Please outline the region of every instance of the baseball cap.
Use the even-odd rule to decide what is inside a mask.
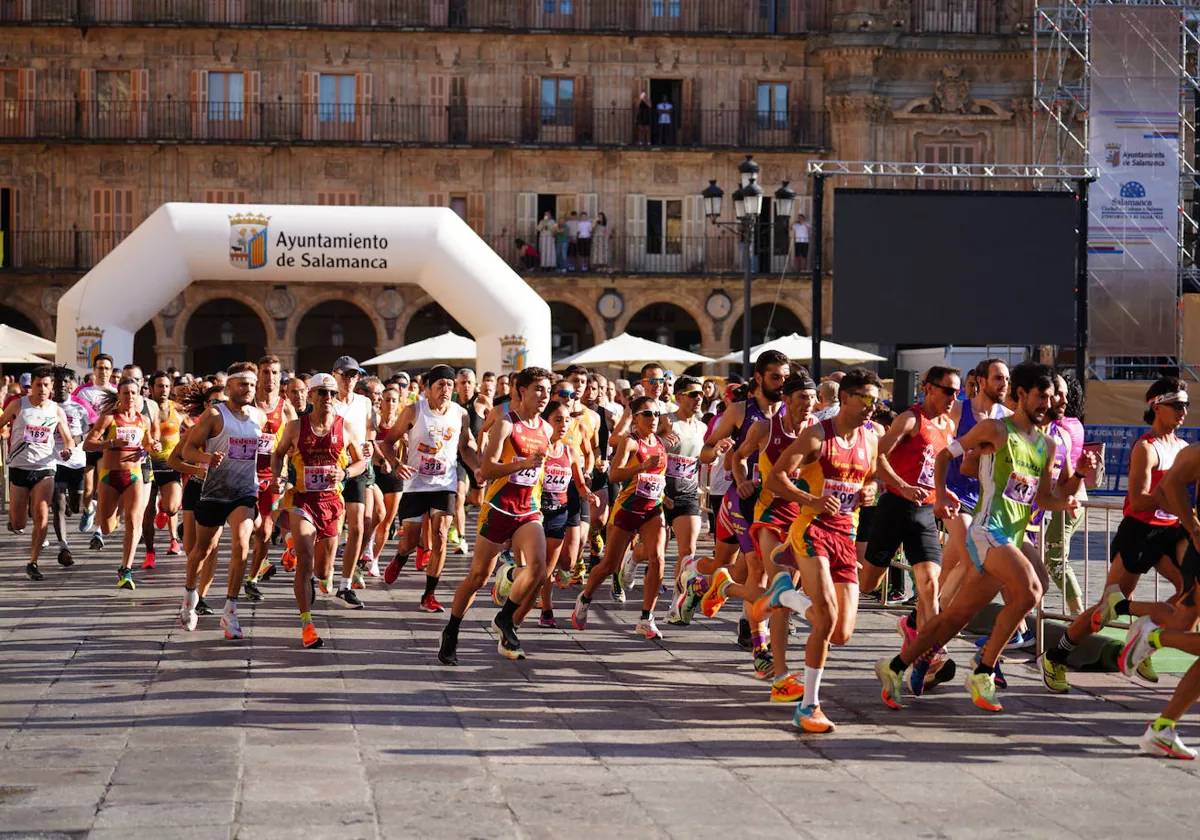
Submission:
[[[691,376],[684,375],[678,378],[675,382],[673,388],[673,393],[677,395],[687,392],[702,390],[702,384],[700,380]]]
[[[338,358],[333,365],[333,372],[339,372],[349,370],[357,371],[361,374],[365,374],[365,370],[361,367],[355,358],[345,355]]]
[[[31,373],[27,372],[22,374],[21,375],[19,381],[20,387],[30,387],[32,379],[31,377]]]
[[[325,373],[316,373],[308,380],[308,389],[314,389],[319,388],[336,390],[338,386],[336,381],[332,375]]]

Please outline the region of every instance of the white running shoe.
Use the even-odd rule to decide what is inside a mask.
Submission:
[[[1125,676],[1132,676],[1140,663],[1154,654],[1154,649],[1147,636],[1158,627],[1147,617],[1142,617],[1132,624],[1127,633],[1126,641],[1118,657],[1118,667]]]
[[[662,638],[662,635],[656,625],[653,615],[648,618],[638,620],[635,630],[636,634],[644,637],[649,640]]]
[[[381,576],[379,565],[378,557],[371,557],[367,574],[371,577],[376,578]]]
[[[227,640],[239,640],[243,639],[243,632],[236,612],[228,611],[222,614],[221,627]]]
[[[1170,727],[1155,731],[1150,723],[1139,741],[1140,752],[1159,757],[1167,757],[1184,760],[1195,760],[1198,755],[1197,751],[1186,746],[1179,737],[1175,727]]]
[[[590,604],[583,601],[583,593],[579,594],[571,618],[572,626],[577,630],[585,630],[587,625],[587,621]]]
[[[196,629],[198,622],[198,612],[185,600],[181,607],[178,617],[179,623],[182,628],[190,632]]]
[[[638,565],[631,550],[630,552],[622,562],[619,569],[617,577],[617,581],[620,588],[624,594],[628,594],[634,588]]]

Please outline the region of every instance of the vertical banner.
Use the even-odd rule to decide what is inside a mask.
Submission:
[[[1091,10],[1091,80],[1089,164],[1099,169],[1098,180],[1091,188],[1089,207],[1089,290],[1090,354],[1099,356],[1177,354],[1177,291],[1179,171],[1178,146],[1181,35],[1179,11],[1162,7],[1092,4]]]

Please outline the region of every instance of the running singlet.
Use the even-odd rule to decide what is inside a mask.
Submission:
[[[485,501],[488,505],[510,515],[522,515],[539,511],[545,469],[537,467],[524,469],[493,480],[489,484]],[[521,420],[515,412],[510,411],[506,417],[512,425],[512,432],[502,445],[501,463],[511,463],[539,454],[545,454],[549,448],[550,432],[548,423],[538,415],[532,425]]]
[[[671,432],[679,439],[667,449],[666,484],[666,493],[673,499],[686,496],[696,496],[699,492],[699,459],[706,434],[706,426],[697,416],[687,421],[680,420],[676,414],[669,418]]]
[[[28,397],[20,397],[20,408],[14,417],[9,441],[8,466],[28,470],[44,469],[55,466],[55,434],[58,422],[58,404],[49,399],[39,407],[34,407]]]
[[[745,440],[753,424],[759,421],[768,419],[759,406],[757,400],[753,397],[749,397],[744,401],[746,406],[743,423],[737,430],[733,436],[734,440],[733,450],[738,449]],[[752,453],[747,460],[751,467],[749,478],[758,484],[760,480],[758,473],[757,459],[758,453]],[[782,405],[776,414],[784,413],[785,409]],[[732,471],[726,471],[726,472],[732,482]],[[736,493],[736,485],[730,488]]]
[[[768,475],[781,454],[795,441],[797,436],[787,431],[783,424],[783,413],[778,413],[772,418],[767,443],[758,453],[758,472],[763,476]],[[799,513],[800,505],[791,501],[777,498],[764,484],[757,499],[754,515],[754,521],[770,521],[777,518],[790,523]],[[788,476],[795,482],[800,475],[800,470]],[[816,422],[815,418],[810,417],[806,422],[804,428]]]
[[[571,451],[564,443],[559,442],[557,455],[552,454],[548,451],[543,467],[544,471],[542,490],[542,509],[552,510],[560,508],[567,504],[568,490],[572,482]]]
[[[897,443],[887,460],[897,475],[906,483],[924,488],[928,491],[922,504],[932,504],[934,497],[934,463],[939,452],[948,446],[953,439],[953,423],[947,428],[938,428],[927,416],[918,403],[908,408],[918,419],[918,430]],[[889,485],[885,485],[886,490],[900,496],[899,490]]]
[[[856,533],[862,488],[870,467],[867,433],[863,428],[856,429],[854,438],[848,446],[843,445],[835,433],[832,420],[820,421],[824,437],[819,458],[801,467],[796,484],[801,490],[818,497],[833,495],[840,502],[838,512],[831,516],[808,505],[803,505],[789,532],[792,542],[800,542],[808,526],[812,524],[852,536]]]
[[[1172,441],[1154,437],[1149,433],[1145,433],[1138,441],[1149,441],[1158,458],[1158,465],[1150,472],[1150,493],[1154,492],[1164,475],[1173,464],[1176,456],[1188,445],[1186,440],[1177,437]],[[1124,500],[1123,515],[1153,525],[1178,525],[1178,518],[1166,510],[1158,509],[1151,511],[1133,511],[1128,493]]]
[[[965,508],[972,510],[976,507],[979,497],[979,479],[963,476],[960,471],[963,455],[950,460],[945,486],[954,493]],[[955,438],[960,440],[978,423],[971,401],[967,400],[963,404]],[[994,404],[989,412],[988,419],[1002,419],[1006,414],[1002,406]]]
[[[562,439],[563,443],[571,449],[582,462],[583,459],[583,444],[585,440],[591,441],[592,433],[590,413],[585,407],[582,414],[572,415],[571,419]]]
[[[260,432],[257,449],[257,476],[260,481],[269,481],[272,477],[271,461],[284,425],[284,399],[280,395],[274,408],[266,413],[266,423],[262,428]]]
[[[156,453],[151,450],[150,459],[155,469],[161,471],[168,469],[166,465],[168,459],[180,441],[181,417],[174,402],[168,401],[168,406],[165,412],[160,407],[159,416],[160,442],[161,450]]]
[[[647,515],[662,507],[666,484],[666,454],[661,440],[656,437],[653,445],[631,433],[630,437],[637,445],[636,451],[626,466],[641,465],[657,454],[661,461],[655,470],[637,473],[625,484],[613,505],[613,520],[617,511],[622,510],[635,515]]]
[[[1050,424],[1047,435],[1055,444],[1055,454],[1053,462],[1049,466],[1051,482],[1056,482],[1068,462],[1072,444],[1071,433],[1056,420]],[[1034,505],[1034,512],[1030,526],[1031,530],[1038,529],[1043,521],[1045,512]]]
[[[73,400],[69,399],[57,405],[62,408],[67,419],[68,429],[75,443],[75,447],[72,451],[71,458],[65,461],[57,457],[65,443],[56,430],[54,437],[54,451],[56,455],[55,465],[70,469],[79,469],[86,466],[86,454],[82,447],[88,423],[86,408]]]
[[[368,424],[373,408],[371,400],[363,394],[351,393],[347,402],[334,399],[334,414],[344,417],[352,429],[357,432],[361,441],[366,441]]]
[[[989,541],[992,545],[1010,543],[1020,546],[1031,518],[1040,476],[1047,466],[1048,449],[1045,435],[1038,429],[1035,441],[1027,441],[1008,418],[1004,419],[1008,434],[1003,448],[982,455],[979,469],[981,489],[981,498],[977,517],[971,529],[980,528],[994,537]]]
[[[298,492],[307,494],[324,493],[342,496],[342,482],[333,480],[332,472],[336,467],[345,470],[349,463],[349,455],[344,434],[344,418],[335,415],[328,431],[323,435],[317,435],[313,429],[311,415],[300,417],[300,428],[296,446],[288,460],[295,474],[295,485]]]
[[[464,409],[458,403],[448,402],[445,414],[436,414],[430,408],[427,399],[416,403],[413,425],[408,434],[407,464],[415,470],[414,475],[405,481],[404,492],[455,492],[457,484],[456,456],[465,414]]]
[[[224,453],[224,457],[216,467],[208,469],[201,493],[201,501],[212,500],[231,502],[245,498],[256,498],[258,489],[257,468],[257,451],[261,427],[247,408],[248,415],[245,420],[236,418],[225,403],[219,403],[217,407],[222,416],[223,426],[221,433],[206,440],[204,451],[211,453]]]

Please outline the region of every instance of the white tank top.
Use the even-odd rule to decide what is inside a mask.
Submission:
[[[34,407],[28,397],[21,397],[21,407],[14,418],[10,434],[9,457],[9,466],[29,470],[48,469],[56,466],[55,451],[55,434],[57,427],[58,405],[49,399],[40,407]]]
[[[465,411],[458,403],[449,402],[444,416],[432,412],[427,401],[423,399],[415,403],[416,419],[408,435],[407,464],[417,472],[405,482],[404,492],[454,492],[457,485],[457,470],[456,457]]]
[[[221,433],[208,439],[204,450],[209,453],[223,452],[226,456],[215,469],[210,468],[205,478],[201,493],[201,500],[212,500],[230,502],[244,498],[257,496],[257,450],[261,428],[256,410],[251,406],[246,407],[247,419],[238,419],[223,402],[217,406],[222,415],[223,427]]]

